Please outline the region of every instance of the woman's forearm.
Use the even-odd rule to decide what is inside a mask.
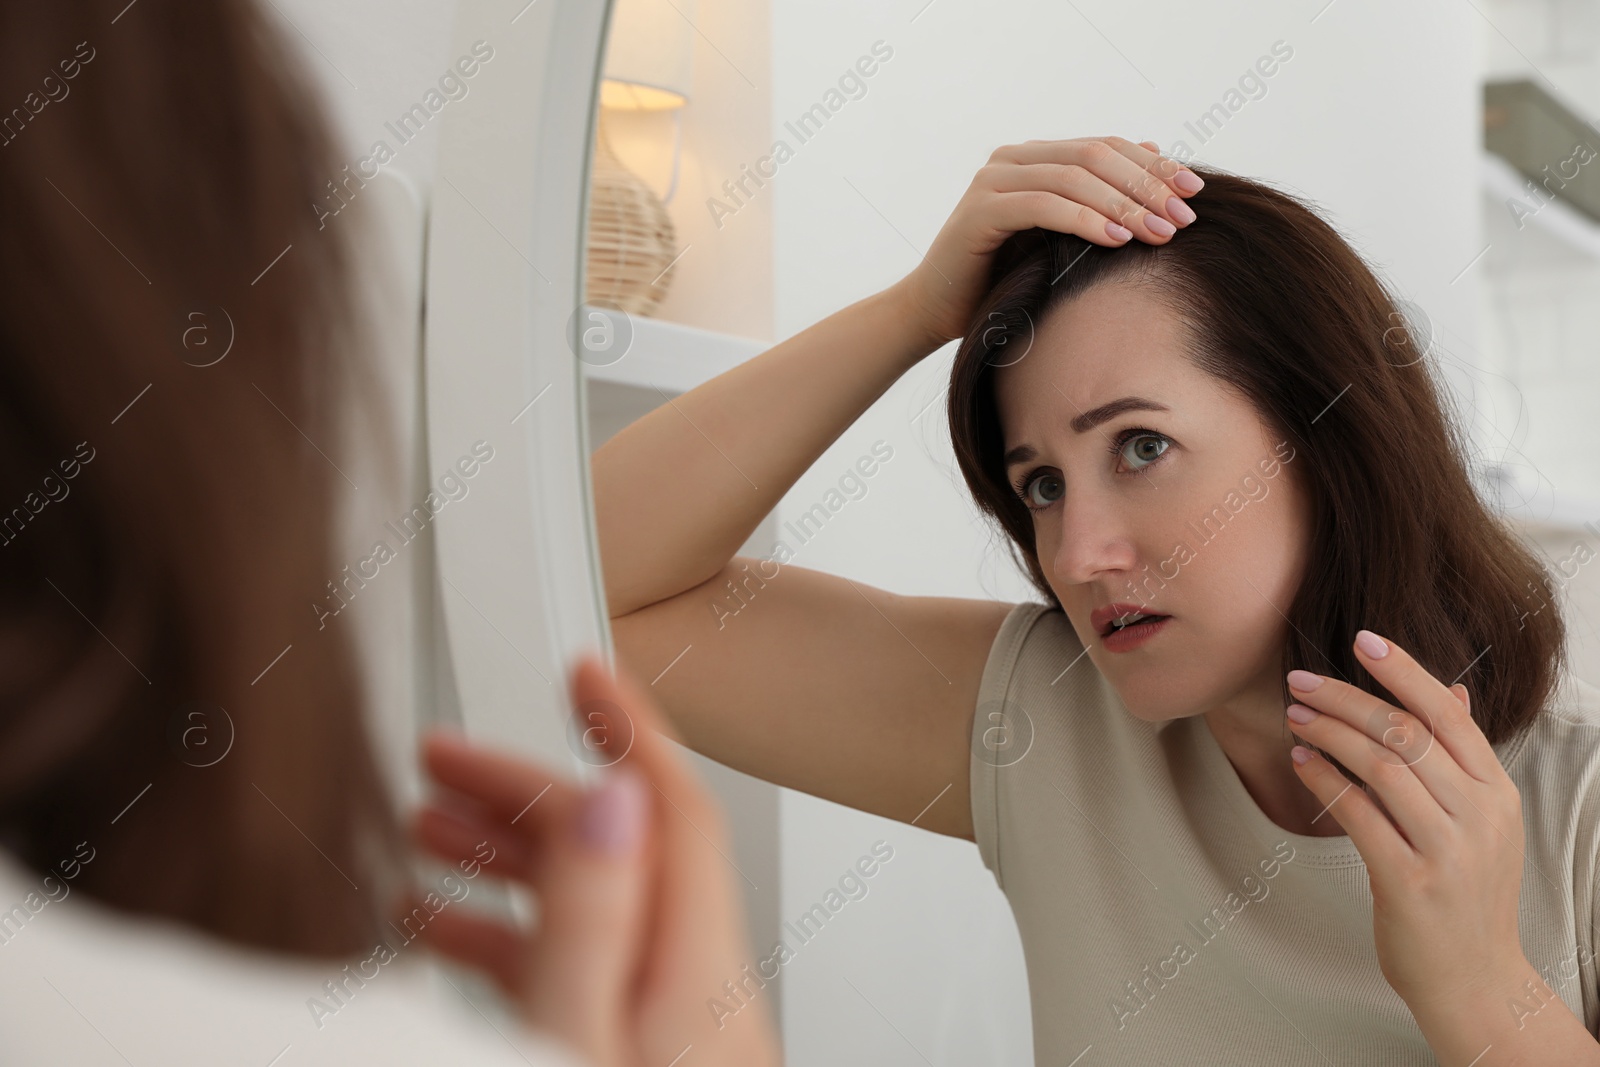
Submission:
[[[1600,1045],[1528,960],[1522,959],[1522,969],[1505,974],[1494,988],[1482,990],[1473,996],[1459,995],[1434,1004],[1410,1004],[1414,1017],[1440,1065],[1467,1067],[1537,1067],[1557,1063],[1574,1067],[1600,1067]]]
[[[592,454],[591,467],[598,540],[610,616],[617,617],[674,596],[718,574],[793,484],[847,428],[907,370],[937,347],[925,334],[898,284],[851,304],[748,361],[663,404],[619,432]]]

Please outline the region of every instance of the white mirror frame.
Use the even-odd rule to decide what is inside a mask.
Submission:
[[[583,290],[590,149],[609,6],[602,0],[459,0],[451,55],[466,55],[478,41],[495,50],[474,81],[473,96],[444,113],[428,228],[424,373],[428,470],[438,478],[481,440],[494,447],[494,458],[477,477],[483,489],[436,516],[437,706],[440,717],[459,720],[469,733],[587,777],[588,769],[569,744],[568,664],[580,649],[598,650],[613,663],[592,515],[585,434],[586,396],[570,332]]]

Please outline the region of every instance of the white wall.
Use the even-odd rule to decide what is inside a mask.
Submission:
[[[1496,409],[1499,434],[1488,443],[1488,457],[1507,468],[1514,500],[1526,501],[1528,519],[1560,518],[1561,526],[1535,530],[1536,544],[1558,576],[1562,609],[1572,630],[1572,671],[1589,682],[1600,682],[1600,570],[1600,539],[1585,523],[1600,527],[1600,465],[1593,463],[1586,437],[1600,393],[1600,362],[1595,359],[1594,337],[1600,326],[1594,294],[1600,284],[1600,225],[1557,203],[1543,207],[1519,180],[1513,197],[1504,190],[1485,191],[1481,202],[1485,225],[1481,317],[1483,393]],[[1486,5],[1486,76],[1497,80],[1532,79],[1591,126],[1587,143],[1600,145],[1600,7],[1589,4],[1497,0]]]
[[[1479,20],[1470,5],[1339,0],[1313,21],[1321,3],[1289,5],[1242,0],[1196,5],[1162,2],[1132,10],[1113,2],[969,4],[953,0],[866,5],[840,0],[774,0],[773,131],[820,99],[842,72],[881,38],[895,50],[859,99],[848,102],[781,168],[773,184],[776,337],[785,337],[911,270],[988,154],[1003,142],[1116,133],[1134,140],[1187,141],[1203,160],[1313,197],[1333,223],[1445,327],[1443,343],[1477,346],[1472,276],[1451,283],[1478,252]],[[784,793],[784,913],[803,912],[878,837],[897,849],[863,901],[850,903],[785,969],[785,1019],[792,1066],[1031,1064],[1028,1003],[1014,923],[975,847],[793,793]],[[912,421],[942,390],[953,346],[910,373],[843,436],[785,500],[801,511],[879,436],[896,449],[869,489],[802,551],[800,562],[903,593],[1024,598],[1031,595],[977,526],[949,449],[940,403]],[[1200,146],[1184,129],[1281,38],[1295,53],[1208,145]]]
[[[1519,219],[1508,196],[1485,195],[1487,221],[1483,321],[1483,362],[1495,372],[1505,432],[1500,455],[1518,470],[1527,488],[1552,489],[1586,503],[1585,517],[1600,520],[1600,468],[1575,444],[1575,429],[1584,426],[1600,393],[1600,362],[1595,361],[1592,338],[1599,324],[1592,295],[1600,281],[1600,256],[1595,253],[1600,226],[1581,217],[1572,223],[1591,238],[1589,253],[1552,235],[1547,225],[1563,214],[1558,207],[1526,216],[1540,201],[1526,194],[1518,199],[1523,218]],[[1600,115],[1600,10],[1591,5],[1513,3],[1502,0],[1485,8],[1495,28],[1488,33],[1487,74],[1496,79],[1531,78],[1592,126]],[[1600,129],[1589,130],[1590,143],[1600,143]]]
[[[341,136],[352,155],[365,156],[375,140],[385,139],[398,148],[395,138],[383,129],[426,93],[455,57],[449,53],[457,6],[454,0],[340,0],[335,4],[316,0],[274,0],[261,6],[288,24],[290,36],[301,45],[307,71],[325,91]],[[435,171],[436,131],[424,128],[422,136],[404,147],[392,165],[426,189]],[[517,12],[508,0],[508,19]]]

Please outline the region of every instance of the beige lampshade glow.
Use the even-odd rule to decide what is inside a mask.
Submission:
[[[601,106],[633,110],[651,110],[681,107],[688,101],[694,36],[695,0],[613,0],[601,93]]]

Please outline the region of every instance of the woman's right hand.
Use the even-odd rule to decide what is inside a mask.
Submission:
[[[774,1067],[782,1061],[769,1007],[777,989],[752,992],[746,972],[754,959],[744,936],[743,906],[725,856],[731,849],[723,813],[712,795],[667,741],[675,736],[650,696],[624,671],[616,677],[594,655],[585,655],[570,670],[570,690],[590,749],[619,750],[603,786],[589,791],[554,777],[536,765],[435,731],[423,746],[427,771],[443,788],[418,815],[413,831],[427,849],[452,862],[490,855],[481,872],[522,883],[535,892],[541,918],[532,931],[450,907],[433,917],[428,934],[436,950],[493,978],[531,1028],[577,1051],[591,1067],[663,1067],[678,1060],[708,1067]],[[720,1017],[707,1007],[713,998],[726,1002],[729,980],[744,986],[746,1000]],[[599,733],[605,745],[589,745],[590,733]]]
[[[1118,247],[1134,237],[1160,245],[1195,218],[1183,199],[1199,191],[1204,182],[1189,169],[1160,154],[1155,142],[1134,143],[1118,136],[1061,140],[1034,140],[998,148],[978,172],[920,264],[893,287],[925,334],[931,351],[964,334],[988,283],[992,255],[1010,234],[1037,226],[1076,235],[1101,246]]]

